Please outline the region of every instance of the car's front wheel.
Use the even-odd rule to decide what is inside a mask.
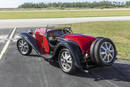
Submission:
[[[17,48],[19,52],[23,55],[29,55],[31,53],[32,49],[32,48],[28,43],[27,41],[22,38],[18,40],[17,43]]]
[[[65,48],[60,51],[58,59],[59,65],[61,68],[63,72],[71,74],[75,72],[76,68],[74,64],[74,62],[71,52],[70,53],[69,49]]]

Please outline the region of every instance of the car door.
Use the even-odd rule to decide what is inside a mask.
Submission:
[[[39,31],[35,32],[35,37],[39,50],[41,53],[41,54],[45,54],[49,53],[50,49],[47,38],[45,34],[42,30],[37,30]]]

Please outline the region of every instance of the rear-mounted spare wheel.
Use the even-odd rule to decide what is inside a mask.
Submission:
[[[116,53],[116,48],[112,40],[111,40],[107,38],[101,38],[103,39],[98,39],[93,42],[90,49],[90,55],[93,63],[98,64],[96,65],[101,65],[106,66],[104,65],[109,65],[113,64],[116,58],[117,52]]]

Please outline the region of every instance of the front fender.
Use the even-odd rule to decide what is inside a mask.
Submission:
[[[39,56],[41,55],[38,48],[34,37],[28,33],[23,32],[19,34],[19,36],[25,39],[31,46],[36,52]]]
[[[82,68],[81,64],[80,59],[83,59],[79,57],[82,57],[82,53],[79,46],[74,42],[72,41],[63,41],[59,43],[56,47],[56,49],[55,54],[59,53],[56,51],[59,51],[61,47],[64,47],[69,49],[71,53],[74,60],[74,63],[77,68],[82,69]]]

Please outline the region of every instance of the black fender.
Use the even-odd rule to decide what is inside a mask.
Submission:
[[[96,39],[103,39],[105,37],[96,37]]]
[[[19,36],[25,39],[31,46],[36,52],[40,57],[41,55],[41,54],[37,46],[35,38],[30,34],[28,33],[23,32],[19,34]]]
[[[78,44],[72,41],[67,40],[63,40],[58,44],[57,45],[54,53],[55,55],[56,57],[59,57],[57,56],[56,55],[57,55],[58,55],[59,51],[63,48],[68,48],[70,51],[74,59],[74,63],[76,67],[82,70],[81,60],[82,58],[82,52]]]

